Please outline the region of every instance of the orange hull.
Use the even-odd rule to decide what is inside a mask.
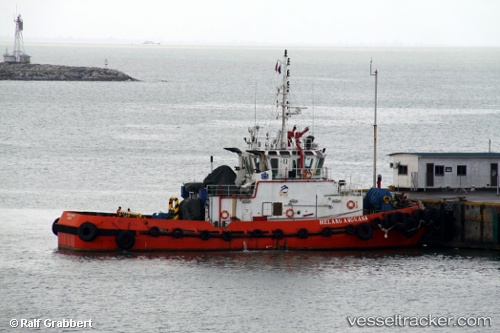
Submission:
[[[119,217],[114,214],[82,212],[63,212],[62,216],[54,222],[53,231],[58,235],[58,248],[77,251],[114,251],[119,250],[142,251],[229,251],[279,249],[302,250],[355,249],[416,246],[425,231],[421,224],[408,230],[397,228],[397,220],[391,228],[386,228],[383,221],[409,218],[418,207],[410,207],[396,211],[346,218],[332,218],[305,220],[265,221],[234,221],[225,227],[217,227],[206,221],[156,219],[151,216],[133,217]],[[404,220],[400,220],[399,225],[404,225]]]

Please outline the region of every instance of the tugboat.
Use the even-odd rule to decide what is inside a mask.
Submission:
[[[374,187],[365,192],[349,188],[345,181],[332,179],[330,170],[324,166],[326,157],[325,149],[320,148],[313,135],[307,135],[309,128],[288,127],[288,120],[302,111],[303,107],[295,106],[288,101],[290,85],[290,60],[285,49],[283,59],[278,60],[275,69],[283,78],[277,89],[277,106],[280,113],[281,127],[275,135],[259,136],[260,126],[249,127],[250,138],[245,139],[247,146],[244,150],[233,147],[225,149],[237,155],[238,164],[234,168],[224,165],[217,167],[202,182],[184,183],[181,187],[181,201],[176,197],[170,197],[168,213],[157,213],[146,215],[119,210],[115,213],[65,211],[52,223],[52,231],[57,235],[59,249],[78,251],[207,251],[273,250],[318,250],[382,248],[416,246],[428,226],[439,223],[440,213],[434,209],[426,209],[421,203],[408,200],[404,194],[392,194],[390,190]]]

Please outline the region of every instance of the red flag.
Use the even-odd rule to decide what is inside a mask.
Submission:
[[[281,65],[279,61],[278,61],[275,66],[275,71],[279,73],[280,75],[281,73]]]

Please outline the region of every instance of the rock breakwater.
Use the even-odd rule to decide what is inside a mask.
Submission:
[[[81,67],[39,64],[6,63],[0,63],[0,80],[49,81],[137,81],[137,80],[120,71],[111,69],[92,67]]]

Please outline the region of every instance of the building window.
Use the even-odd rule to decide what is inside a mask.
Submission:
[[[444,166],[436,165],[435,168],[435,176],[444,176]]]
[[[467,170],[466,165],[458,165],[457,168],[457,176],[466,176],[467,174]]]
[[[398,175],[407,175],[408,173],[408,167],[405,165],[399,165],[398,168]]]

